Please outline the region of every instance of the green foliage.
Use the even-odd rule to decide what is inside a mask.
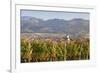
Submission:
[[[30,41],[25,38],[22,38],[21,41],[21,61],[22,63],[29,62],[37,62],[52,61],[59,61],[74,60],[85,60],[89,59],[89,39],[80,39],[82,40],[78,39],[75,39],[70,41],[70,43],[68,43],[66,39],[60,39],[57,41],[56,41],[52,39],[41,39],[43,38],[39,39],[35,39]]]

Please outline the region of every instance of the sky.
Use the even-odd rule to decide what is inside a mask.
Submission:
[[[40,10],[42,11],[38,10],[21,10],[21,16],[29,16],[42,19],[44,20],[53,19],[59,19],[70,20],[74,18],[80,18],[84,19],[89,20],[89,13],[77,12],[65,12],[61,11],[63,12],[59,11],[58,12],[56,11],[44,11]]]

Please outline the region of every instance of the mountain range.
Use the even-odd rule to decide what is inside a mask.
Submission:
[[[76,35],[83,34],[89,34],[89,20],[78,18],[74,18],[70,20],[60,19],[54,18],[56,19],[51,19],[45,20],[29,16],[21,16],[21,33],[27,33],[31,32],[32,33],[64,33]]]

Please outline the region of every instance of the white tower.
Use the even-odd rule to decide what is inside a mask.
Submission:
[[[71,36],[67,35],[67,40],[69,44],[70,42],[70,37]]]

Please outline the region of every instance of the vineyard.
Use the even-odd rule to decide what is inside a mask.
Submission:
[[[39,38],[35,38],[31,40],[29,40],[26,38],[21,38],[21,63],[40,62],[56,61],[62,61],[77,60],[89,60],[90,56],[89,49],[89,39],[85,38],[81,38],[72,40],[69,42],[68,43],[67,39],[61,38],[63,39],[54,39],[50,38],[46,39]]]

